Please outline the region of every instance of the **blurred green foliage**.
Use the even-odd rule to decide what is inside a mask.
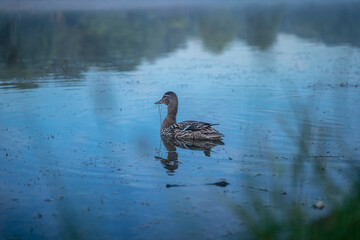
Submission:
[[[302,208],[301,204],[295,204],[290,207],[284,207],[279,210],[261,207],[259,203],[259,199],[253,196],[252,199],[257,201],[254,207],[258,210],[254,212],[245,209],[235,210],[255,239],[330,239],[360,239],[360,182],[357,181],[352,190],[338,205],[332,208],[330,214],[318,220],[313,221],[309,221],[309,213]],[[285,202],[278,199],[280,204]]]
[[[326,167],[327,163],[332,156],[326,156],[320,146],[315,152],[310,153],[311,143],[320,138],[321,133],[313,133],[311,123],[313,113],[309,111],[309,104],[289,100],[293,112],[298,114],[296,125],[298,126],[296,132],[286,125],[286,121],[281,120],[284,130],[288,136],[293,136],[298,151],[291,162],[291,194],[282,191],[286,188],[284,181],[279,183],[274,180],[271,184],[271,190],[265,190],[269,194],[265,199],[263,194],[250,191],[247,197],[252,207],[235,206],[231,203],[232,209],[242,221],[255,239],[292,239],[296,240],[305,239],[360,239],[360,179],[359,154],[354,152],[344,159],[336,158],[341,166],[336,170]],[[313,179],[312,186],[325,200],[319,208],[314,201],[311,208],[304,198],[302,185],[306,185],[309,178]],[[346,185],[340,183],[334,175],[341,176],[346,180]],[[324,130],[329,133],[338,130],[323,126]],[[340,136],[337,140],[340,145],[347,145]],[[326,209],[325,214],[317,212],[323,210],[324,205]],[[347,168],[343,172],[342,167]],[[279,173],[284,169],[278,169]]]

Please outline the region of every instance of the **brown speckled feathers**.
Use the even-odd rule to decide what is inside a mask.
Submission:
[[[202,139],[206,140],[213,139],[218,139],[224,136],[224,135],[219,132],[210,126],[217,125],[219,124],[212,124],[203,122],[195,121],[186,121],[178,123],[172,124],[166,128],[162,129],[161,130],[161,135],[169,136],[173,136],[176,139]]]

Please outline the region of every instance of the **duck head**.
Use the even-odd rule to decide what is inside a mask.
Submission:
[[[160,101],[155,102],[155,104],[165,104],[167,107],[167,115],[164,120],[161,126],[161,129],[164,129],[170,125],[176,123],[176,117],[178,109],[178,100],[177,95],[173,92],[170,91],[165,93]]]
[[[178,100],[177,95],[173,92],[170,91],[165,93],[160,101],[155,102],[155,104],[164,104],[168,106],[177,106],[178,102]]]

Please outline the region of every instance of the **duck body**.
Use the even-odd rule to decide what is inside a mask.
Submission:
[[[180,139],[203,140],[220,140],[224,135],[220,133],[211,126],[218,125],[199,121],[185,121],[178,123],[176,122],[176,118],[178,107],[178,98],[174,92],[167,92],[160,101],[159,101],[154,104],[163,104],[167,105],[168,111],[166,117],[161,125],[160,134],[165,137],[177,139],[182,140]]]
[[[183,121],[183,122],[171,124],[170,125],[166,127],[161,129],[160,132],[162,136],[171,137],[175,138],[176,139],[191,139],[196,140],[196,139],[200,140],[219,139],[223,137],[224,135],[220,133],[211,126],[215,125],[219,125],[217,124],[212,124],[204,122],[196,121]]]

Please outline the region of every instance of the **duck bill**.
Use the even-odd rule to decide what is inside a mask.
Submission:
[[[161,100],[154,103],[155,104],[163,104],[162,99]]]

